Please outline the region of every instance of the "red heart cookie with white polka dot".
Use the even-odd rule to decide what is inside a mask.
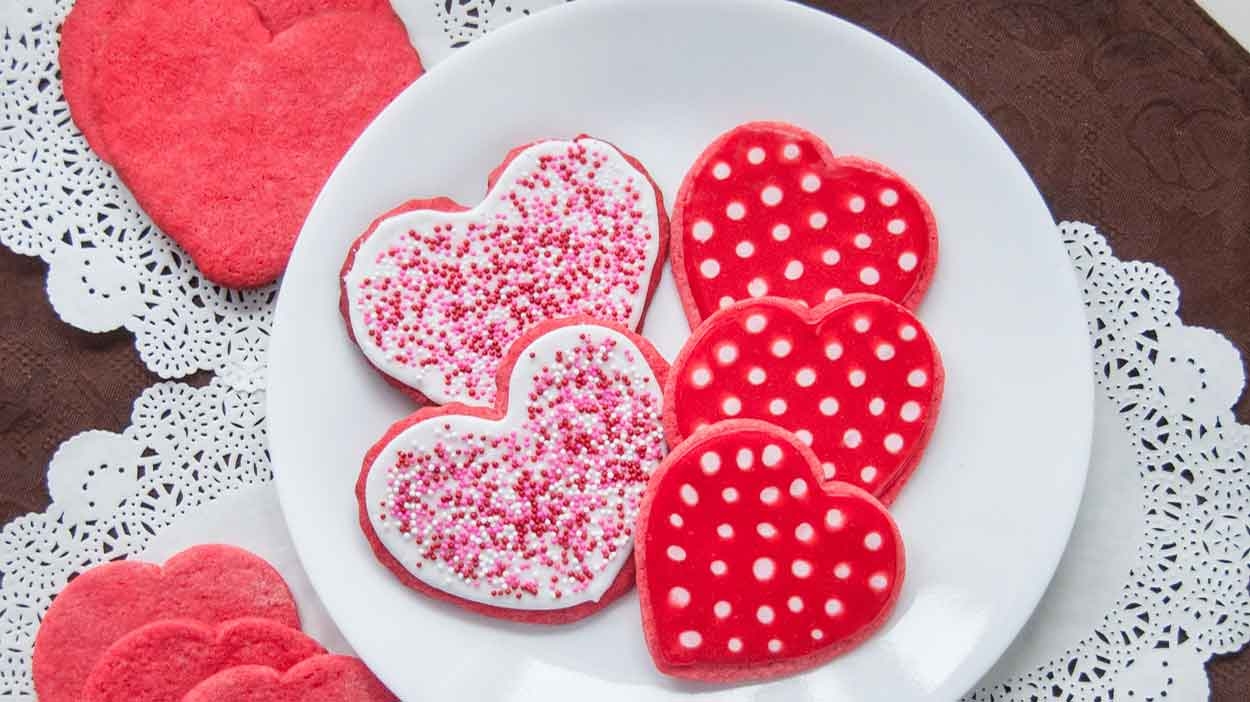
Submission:
[[[495,376],[505,351],[525,332],[545,320],[582,314],[638,330],[658,280],[669,231],[661,194],[641,164],[608,143],[581,136],[573,141],[543,141],[514,150],[489,179],[489,193],[481,203],[469,210],[446,198],[411,202],[381,217],[352,247],[342,271],[341,309],[352,337],[371,364],[419,401],[494,404]]]
[[[836,157],[819,137],[786,123],[759,122],[742,125],[721,136],[703,153],[684,179],[674,207],[673,270],[691,327],[717,310],[743,299],[771,295],[803,301],[813,306],[846,293],[864,292],[876,293],[913,309],[921,300],[933,275],[937,259],[937,224],[927,203],[905,180],[881,165],[856,157]]]
[[[665,428],[673,446],[701,427],[732,417],[764,420],[791,431],[819,456],[823,479],[853,483],[890,505],[918,463],[937,418],[945,378],[938,350],[921,323],[907,309],[882,297],[855,293],[812,309],[796,301],[770,297],[745,301],[713,314],[694,332],[674,362],[665,390]]]
[[[512,345],[500,371],[494,408],[454,405],[423,409],[395,425],[366,455],[357,488],[361,525],[378,559],[413,590],[488,616],[535,623],[566,623],[585,617],[622,595],[633,583],[633,529],[647,481],[666,453],[661,415],[663,379],[668,366],[647,341],[623,328],[579,317],[540,324]]]
[[[898,597],[904,574],[904,547],[897,527],[885,507],[863,490],[844,483],[819,484],[817,457],[790,433],[760,421],[732,420],[709,427],[674,449],[652,478],[637,529],[638,583],[647,643],[658,669],[672,676],[713,681],[759,680],[794,673],[820,664],[857,645],[885,621]]]

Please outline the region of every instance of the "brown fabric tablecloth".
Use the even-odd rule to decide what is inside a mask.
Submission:
[[[1250,349],[1250,75],[1250,56],[1189,0],[805,0],[886,37],[933,68],[985,113],[1015,150],[1040,187],[1056,218],[1091,222],[1109,237],[1119,258],[1152,260],[1164,266],[1182,288],[1182,314],[1188,323],[1216,328],[1242,349]],[[57,319],[44,292],[45,265],[0,248],[0,521],[47,506],[44,469],[59,443],[85,429],[121,430],[129,423],[130,404],[142,389],[159,380],[143,368],[127,332],[93,335],[77,331]],[[1215,702],[1244,702],[1250,698],[1250,649],[1208,664]],[[1238,406],[1238,420],[1250,424],[1250,393]]]

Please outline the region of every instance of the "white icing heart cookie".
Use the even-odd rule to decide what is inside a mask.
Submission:
[[[380,218],[353,246],[342,271],[342,310],[352,336],[372,365],[418,400],[493,405],[495,376],[505,352],[516,339],[542,321],[582,314],[637,330],[660,274],[660,261],[667,245],[668,223],[660,193],[640,163],[605,142],[581,136],[573,141],[543,141],[515,150],[491,178],[487,198],[470,210],[446,198],[412,201]]]
[[[512,345],[502,362],[493,409],[458,405],[422,409],[394,426],[366,455],[357,487],[361,525],[378,559],[412,589],[489,616],[528,622],[561,623],[582,619],[624,593],[633,584],[633,529],[650,475],[665,457],[661,414],[666,363],[646,340],[621,327],[577,317],[540,324]]]

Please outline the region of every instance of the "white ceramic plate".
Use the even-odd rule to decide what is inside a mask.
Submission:
[[[970,687],[1011,642],[1041,596],[1065,545],[1081,494],[1092,432],[1092,378],[1084,318],[1075,278],[1046,208],[1023,168],[984,120],[943,81],[890,45],[847,23],[788,3],[764,0],[582,0],[495,32],[442,64],[408,90],[368,129],[331,178],[307,221],[282,287],[270,357],[269,432],[281,500],[300,557],[331,614],[359,653],[404,700],[669,700],[701,692],[718,700],[951,700]],[[908,547],[908,579],[892,619],[863,646],[824,667],[772,684],[715,690],[665,679],[654,671],[643,642],[636,597],[630,596],[582,624],[554,629],[505,624],[463,613],[410,592],[376,562],[358,527],[353,488],[364,452],[411,404],[382,381],[348,340],[339,316],[337,274],[349,244],[376,215],[409,198],[445,194],[470,204],[484,195],[486,175],[511,147],[539,138],[591,134],[614,142],[646,163],[670,202],[684,172],[717,133],[752,119],[786,119],[821,134],[837,152],[869,156],[903,173],[929,200],[939,222],[942,260],[920,314],[943,351],[948,376],[942,416],[922,464],[893,508]],[[669,275],[656,297],[645,331],[671,360],[688,332]]]

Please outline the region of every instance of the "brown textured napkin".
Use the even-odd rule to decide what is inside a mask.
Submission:
[[[891,40],[936,70],[987,115],[1027,166],[1057,218],[1095,223],[1111,240],[1118,258],[1151,260],[1164,266],[1182,288],[1182,315],[1188,323],[1216,328],[1245,350],[1250,343],[1250,56],[1189,0],[1034,0],[805,0],[807,4],[838,14]],[[126,332],[96,335],[78,332],[56,319],[44,291],[45,266],[0,248],[0,521],[47,506],[44,469],[59,443],[85,428],[119,430],[129,423],[130,405],[141,389],[159,380],[144,369]],[[1244,702],[1250,683],[1249,650],[1209,664],[1214,702]],[[1250,393],[1237,408],[1239,421],[1250,423]]]

